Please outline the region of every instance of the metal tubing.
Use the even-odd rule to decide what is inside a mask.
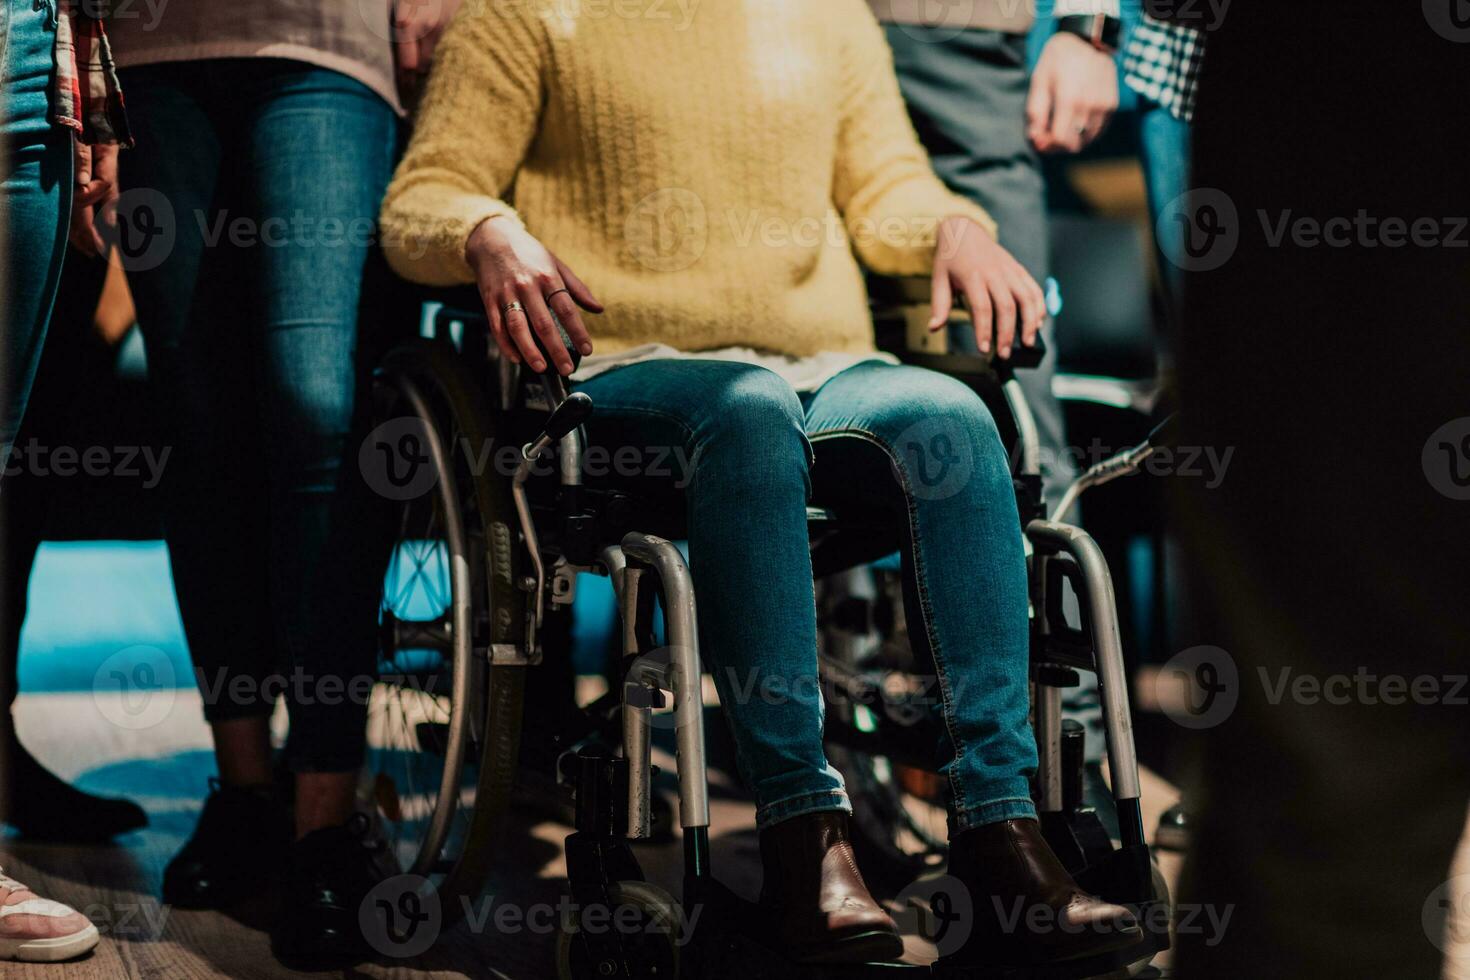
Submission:
[[[651,836],[651,703],[644,703],[655,684],[646,678],[647,672],[640,669],[639,655],[645,652],[640,649],[640,594],[644,569],[637,567],[628,568],[618,552],[623,566],[620,572],[611,572],[619,592],[625,658],[636,658],[624,679],[621,699],[623,750],[627,765],[627,838],[642,839]],[[640,700],[636,704],[628,695],[636,689]],[[610,560],[606,550],[604,560]]]
[[[651,836],[651,707],[630,705],[625,695],[622,708],[624,754],[628,764],[627,808],[628,820],[626,836],[631,839],[645,839]],[[634,683],[631,679],[624,683],[630,686]]]
[[[1063,807],[1061,754],[1062,690],[1057,687],[1038,682],[1036,686],[1036,722],[1038,746],[1038,765],[1037,774],[1040,793],[1040,811],[1045,812],[1060,812]]]
[[[1094,644],[1095,668],[1099,683],[1114,796],[1121,806],[1128,800],[1136,801],[1141,794],[1124,660],[1112,581],[1105,557],[1092,537],[1078,527],[1045,520],[1034,520],[1027,526],[1026,533],[1033,541],[1067,553],[1076,561],[1083,577]]]
[[[1038,475],[1040,471],[1040,439],[1034,416],[1018,381],[1013,378],[1003,385],[1003,392],[1016,424],[1021,454],[1021,466],[1018,475]]]
[[[527,629],[526,646],[528,656],[534,660],[539,640],[538,633],[544,614],[545,568],[539,545],[539,539],[531,515],[525,485],[536,460],[549,442],[544,436],[536,442],[523,447],[522,459],[512,479],[512,495],[520,526],[534,571],[534,592],[533,609]]]
[[[1075,480],[1068,488],[1051,517],[1053,521],[1065,521],[1072,507],[1083,492],[1093,487],[1102,485],[1120,477],[1136,472],[1148,458],[1154,454],[1156,448],[1146,442],[1092,466]]]
[[[663,588],[665,625],[671,659],[669,680],[675,703],[677,766],[680,789],[680,823],[686,829],[709,826],[708,788],[703,720],[702,681],[693,583],[688,567],[677,547],[666,539],[631,531],[622,541],[623,551],[630,561],[644,563],[657,573]]]
[[[610,579],[613,586],[620,610],[624,584],[624,575],[627,565],[626,557],[618,545],[608,545],[602,549],[600,556],[604,568]]]

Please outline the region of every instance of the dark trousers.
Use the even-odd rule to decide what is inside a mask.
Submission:
[[[1445,126],[1462,108],[1465,46],[1448,40],[1450,6],[1377,7],[1374,18],[1340,18],[1322,45],[1320,14],[1305,4],[1232,9],[1210,43],[1195,122],[1195,182],[1228,198],[1238,217],[1234,223],[1197,222],[1197,249],[1235,247],[1215,268],[1187,275],[1179,367],[1186,444],[1236,448],[1226,479],[1182,502],[1180,524],[1209,616],[1205,640],[1228,651],[1238,677],[1239,703],[1229,718],[1208,731],[1198,834],[1181,899],[1235,909],[1221,943],[1194,932],[1180,937],[1178,976],[1190,978],[1439,977],[1446,879],[1470,801],[1470,705],[1466,705],[1470,516],[1470,289],[1463,126]],[[1355,223],[1360,211],[1379,224],[1370,235],[1353,230],[1337,246],[1288,233],[1277,243],[1268,232],[1289,211],[1292,218]],[[1438,244],[1385,245],[1387,220],[1434,222]],[[1413,65],[1403,74],[1373,72],[1371,64]],[[1307,686],[1279,689],[1284,669]]]
[[[138,146],[122,159],[123,221],[136,224],[146,203],[168,232],[126,255],[162,431],[173,452],[165,477],[165,529],[185,632],[211,722],[269,714],[283,695],[291,712],[290,765],[298,771],[349,771],[362,762],[368,691],[375,668],[376,605],[383,567],[368,548],[373,501],[361,477],[354,427],[362,415],[359,308],[379,206],[395,153],[397,119],[379,96],[342,74],[290,61],[239,59],[145,66],[124,71]]]

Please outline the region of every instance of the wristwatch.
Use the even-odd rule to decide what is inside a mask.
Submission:
[[[1099,50],[1111,55],[1116,52],[1120,44],[1121,22],[1118,18],[1105,14],[1066,15],[1057,20],[1057,31],[1077,35]]]

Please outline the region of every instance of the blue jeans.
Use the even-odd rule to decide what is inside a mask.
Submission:
[[[0,401],[0,452],[7,456],[17,434],[41,352],[65,253],[72,191],[72,139],[70,131],[50,123],[50,86],[54,75],[55,8],[48,2],[38,5],[31,0],[0,0],[0,144],[0,223],[4,224],[0,290]]]
[[[1183,270],[1169,257],[1183,254],[1183,227],[1176,222],[1166,222],[1160,227],[1159,217],[1172,201],[1190,190],[1191,156],[1190,125],[1155,103],[1140,98],[1138,119],[1141,162],[1144,170],[1150,211],[1155,231],[1158,263],[1171,309],[1171,318],[1177,322],[1177,308],[1181,300]]]
[[[681,477],[688,514],[690,562],[698,600],[702,650],[734,734],[740,772],[756,798],[759,827],[808,812],[850,808],[841,777],[825,758],[811,558],[805,509],[808,503],[869,508],[888,517],[902,540],[912,632],[936,665],[945,733],[942,770],[952,791],[951,832],[1035,813],[1027,782],[1036,765],[1036,746],[1028,721],[1027,581],[1018,515],[1004,448],[984,402],[959,381],[921,369],[873,363],[845,370],[813,394],[799,396],[781,377],[764,368],[717,361],[655,360],[619,368],[580,385],[597,405],[588,431],[592,445],[610,452],[659,448]]]
[[[376,606],[382,566],[361,553],[372,497],[361,482],[352,435],[359,405],[359,300],[377,213],[393,164],[397,122],[389,106],[368,88],[342,74],[289,61],[242,59],[162,64],[125,70],[122,77],[138,147],[122,155],[120,223],[164,229],[160,238],[124,240],[124,259],[137,308],[161,425],[173,452],[164,474],[166,533],[182,619],[210,722],[268,714],[283,694],[291,711],[290,763],[296,771],[347,771],[358,767],[364,750],[365,680],[374,672]]]

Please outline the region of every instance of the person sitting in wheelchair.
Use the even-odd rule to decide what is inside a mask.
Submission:
[[[784,949],[801,962],[855,962],[899,956],[897,928],[871,896],[852,858],[844,781],[825,757],[806,505],[838,497],[884,508],[903,533],[911,624],[938,669],[947,742],[942,770],[950,791],[951,872],[969,888],[978,919],[960,962],[1027,963],[1092,955],[1142,940],[1128,910],[1090,896],[1071,880],[1040,834],[1028,783],[1038,759],[1028,715],[1028,591],[1022,535],[1005,449],[983,401],[961,382],[876,354],[860,262],[880,274],[933,276],[933,326],[945,323],[957,292],[971,308],[980,350],[1008,358],[1015,344],[1032,344],[1044,314],[1043,291],[996,241],[992,219],[938,181],[905,113],[885,40],[863,0],[734,0],[702,5],[685,21],[615,15],[604,8],[536,2],[466,4],[442,40],[411,144],[388,191],[381,220],[388,259],[399,274],[430,286],[477,283],[501,357],[545,371],[538,335],[555,367],[595,401],[588,438],[605,447],[678,447],[686,453],[689,550],[705,653],[736,741],[741,775],[755,796],[765,878],[761,897]],[[1012,916],[1022,906],[1049,910],[1051,927],[1030,931]],[[552,313],[584,359],[576,370]]]

